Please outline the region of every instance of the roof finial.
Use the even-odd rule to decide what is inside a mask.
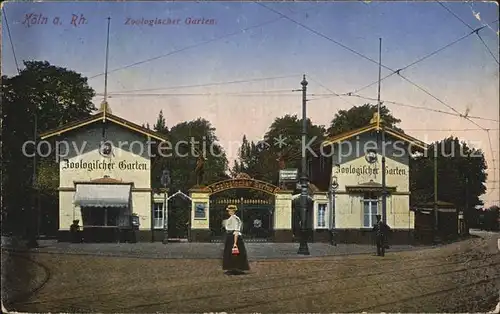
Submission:
[[[111,110],[108,102],[104,100],[101,104],[99,111],[99,112],[103,112],[105,114],[107,113],[111,114],[112,112]]]
[[[379,113],[378,112],[374,112],[372,119],[370,120],[370,124],[377,123],[378,125],[381,121],[382,122],[379,116]]]

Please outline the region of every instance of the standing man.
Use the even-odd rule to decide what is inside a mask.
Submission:
[[[375,232],[376,243],[377,249],[377,255],[382,257],[385,255],[385,251],[387,242],[387,237],[390,230],[390,228],[386,223],[381,220],[381,215],[376,215],[377,222],[376,223],[373,227],[373,231]]]

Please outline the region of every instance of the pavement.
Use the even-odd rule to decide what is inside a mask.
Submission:
[[[163,244],[159,242],[151,243],[65,243],[54,240],[38,240],[40,247],[29,249],[29,252],[67,254],[143,258],[178,259],[221,259],[223,248],[223,243],[175,243]],[[374,245],[346,244],[339,244],[335,246],[325,243],[308,243],[310,255],[306,256],[297,254],[299,243],[246,243],[247,252],[250,260],[291,259],[314,257],[339,256],[366,254],[375,254],[376,249]],[[22,243],[13,243],[12,238],[2,237],[2,249],[8,249],[16,251],[27,251]],[[386,253],[417,250],[423,248],[406,245],[394,245]]]
[[[285,258],[252,262],[250,272],[243,276],[224,276],[218,259],[137,258],[103,257],[95,254],[116,254],[132,250],[137,255],[154,253],[167,256],[167,249],[175,256],[201,253],[211,256],[203,250],[210,249],[213,255],[222,249],[222,244],[194,243],[164,245],[160,243],[116,244],[75,244],[51,242],[41,242],[46,246],[37,250],[54,251],[56,247],[63,251],[78,250],[76,254],[12,254],[4,250],[1,257],[10,263],[4,283],[10,290],[8,306],[12,311],[34,313],[151,313],[172,312],[189,313],[204,312],[275,313],[286,312],[401,313],[485,313],[495,308],[500,286],[500,257],[497,246],[498,235],[484,233],[484,237],[474,237],[466,240],[419,251],[390,253],[383,259],[372,254],[317,258],[286,259],[296,255],[297,244],[265,243],[249,243],[252,255],[275,249],[275,254]],[[326,244],[311,243],[310,249],[313,256],[354,252],[357,246],[349,245],[349,249],[342,253],[343,246],[331,247]],[[321,253],[320,248],[333,250]]]

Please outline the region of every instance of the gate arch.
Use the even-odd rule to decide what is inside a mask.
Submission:
[[[243,233],[247,241],[267,241],[273,238],[274,232],[275,195],[280,189],[276,186],[267,182],[254,179],[246,174],[240,174],[234,178],[214,183],[204,188],[210,196],[210,209],[209,225],[212,241],[222,241],[225,232],[222,228],[222,221],[227,218],[226,209],[227,205],[232,204],[237,205],[239,210],[236,214],[240,217],[243,223]]]
[[[206,188],[210,195],[232,189],[251,189],[263,192],[269,194],[274,195],[280,190],[279,187],[264,181],[257,180],[252,178],[246,174],[240,174],[234,178],[217,182],[207,186]]]

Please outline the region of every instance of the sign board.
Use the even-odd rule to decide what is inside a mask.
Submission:
[[[233,179],[215,183],[207,187],[211,194],[217,193],[226,190],[230,189],[245,188],[253,189],[262,191],[267,193],[274,194],[279,188],[271,184],[261,181],[249,179]]]
[[[95,160],[85,161],[81,160],[77,161],[71,161],[66,159],[61,162],[61,170],[84,170],[88,171],[105,170],[148,170],[148,164],[144,162],[123,160],[118,162],[103,160]]]
[[[381,173],[379,168],[372,167],[364,165],[365,166],[352,166],[354,165],[343,166],[337,165],[334,171],[334,175],[351,175],[355,176],[370,175],[377,175]],[[386,167],[386,174],[392,176],[407,176],[408,174],[407,169],[400,167],[393,167],[395,168]]]
[[[194,218],[197,219],[206,219],[206,203],[201,202],[195,204],[195,209]]]
[[[285,169],[279,171],[279,181],[282,182],[294,182],[298,180],[298,169]]]

